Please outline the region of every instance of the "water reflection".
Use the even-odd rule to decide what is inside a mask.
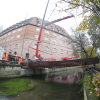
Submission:
[[[73,84],[74,83],[78,83],[78,71],[75,72],[71,74],[57,75],[47,76],[43,79],[46,81],[49,81],[57,83],[63,83],[67,84],[65,83]]]
[[[0,100],[9,100],[9,98],[8,97],[4,97],[0,96]]]

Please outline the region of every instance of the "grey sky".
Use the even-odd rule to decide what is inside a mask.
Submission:
[[[49,0],[0,0],[0,25],[4,24],[3,25],[4,29],[5,29],[12,25],[21,21],[25,20],[27,14],[28,12],[28,14],[27,18],[34,17],[44,18],[43,17],[43,16],[47,2]],[[73,18],[69,18],[71,19],[67,19],[63,21],[55,23],[62,27],[70,34],[71,34],[70,27],[76,27],[75,19]],[[60,18],[62,18],[66,16],[71,15],[70,13],[66,13],[62,11],[63,12],[56,11],[60,9],[61,5],[58,5],[59,7],[57,7],[55,11],[52,15],[49,20],[50,21]],[[50,0],[50,1],[47,12],[45,20],[47,20],[52,11],[55,7],[55,5],[54,1],[58,1],[56,0]],[[82,20],[81,17],[77,17],[77,23],[78,23]],[[65,6],[66,8],[66,4],[62,4],[64,8]]]

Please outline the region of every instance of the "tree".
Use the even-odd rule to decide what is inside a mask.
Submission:
[[[78,56],[78,53],[75,47],[73,45],[73,54],[74,56]]]
[[[95,20],[91,19],[90,22],[90,28],[88,29],[88,33],[92,42],[93,40],[94,42],[95,49],[96,49],[100,48],[100,25],[97,24]]]
[[[78,54],[76,55],[80,55],[82,58],[82,56],[86,58],[89,58],[97,56],[95,55],[96,53],[96,48],[95,50],[96,44],[95,40],[96,42],[96,38],[92,41],[91,41],[85,32],[81,32],[81,31],[76,32],[73,30],[71,31],[75,34],[73,36],[69,37],[68,38],[67,43],[68,41],[70,45],[70,43],[73,44],[73,46],[75,49],[75,51],[72,51]],[[69,41],[70,39],[70,42]]]
[[[100,0],[57,0],[61,2],[59,3],[63,3],[61,4],[65,3],[69,4],[69,7],[65,8],[63,8],[63,11],[67,11],[65,12],[69,11],[70,13],[70,10],[75,9],[82,9],[82,12],[78,15],[82,14],[83,16],[83,20],[76,29],[76,31],[80,30],[85,31],[83,30],[89,29],[90,23],[89,25],[89,21],[91,18],[95,20],[96,18],[97,22],[96,20],[97,24],[100,24]]]
[[[76,29],[76,34],[74,30],[73,33],[74,31],[74,36],[70,37],[72,38],[68,37],[71,41],[68,41],[73,43],[73,45],[77,51],[79,53],[83,52],[83,54],[84,54],[86,58],[88,58],[92,57],[92,53],[95,49],[96,52],[99,47],[100,39],[99,41],[100,37],[100,33],[99,35],[100,31],[100,0],[59,0],[61,4],[66,3],[70,6],[66,6],[65,9],[63,6],[62,10],[60,7],[61,10],[58,11],[62,11],[69,12],[72,10],[77,9],[75,10],[81,9],[82,12],[79,13],[79,15],[83,15],[83,20]],[[89,46],[91,46],[90,52],[89,55],[86,48]],[[87,32],[84,30],[88,29]],[[89,37],[85,36],[88,35],[89,35]],[[57,7],[57,4],[56,5]]]
[[[89,46],[85,48],[85,50],[87,53],[89,58],[92,58],[97,56],[96,53],[95,47],[94,49],[92,46]],[[87,58],[86,54],[84,52],[83,57],[83,58]],[[91,52],[92,50],[92,54]]]

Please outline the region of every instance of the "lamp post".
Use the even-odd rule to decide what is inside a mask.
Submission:
[[[28,67],[28,63],[29,53],[26,53],[27,65]]]
[[[14,52],[15,58],[15,65],[16,63],[16,56],[17,52],[16,51]]]

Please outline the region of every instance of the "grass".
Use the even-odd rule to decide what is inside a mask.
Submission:
[[[62,88],[58,85],[53,85],[52,84],[51,89],[56,90],[60,90]]]
[[[10,79],[12,80],[0,83],[0,95],[3,96],[17,95],[19,92],[32,89],[36,86],[35,85],[33,86],[28,86],[26,85],[30,83],[30,80],[28,79]]]

